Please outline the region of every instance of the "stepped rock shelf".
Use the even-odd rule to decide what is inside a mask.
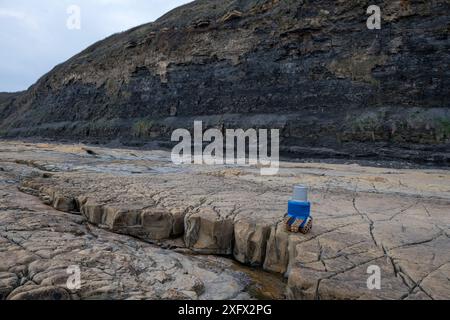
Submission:
[[[249,297],[245,277],[256,279],[275,277],[272,283],[257,284],[268,297],[298,299],[448,299],[450,295],[450,172],[442,169],[399,169],[364,167],[358,165],[282,162],[279,175],[271,177],[260,177],[258,167],[173,165],[167,152],[86,147],[82,145],[36,144],[10,141],[1,143],[0,161],[3,198],[0,220],[0,291],[4,297],[22,298],[37,292],[44,295],[53,292],[60,296],[88,298],[90,293],[68,294],[58,281],[63,263],[80,264],[88,270],[88,280],[103,284],[90,291],[101,292],[107,297],[155,298],[162,297],[163,287],[173,293],[167,298],[177,298],[176,292],[187,298],[212,298]],[[310,196],[315,223],[312,232],[306,235],[287,233],[283,220],[293,185],[304,183],[312,188]],[[133,271],[120,264],[135,257],[140,265],[139,275],[147,279],[135,290],[124,292],[116,281],[125,274],[130,278]],[[382,290],[368,290],[367,285],[367,268],[373,265],[380,267],[382,275]],[[234,264],[228,257],[252,268],[242,271],[224,270],[224,264]],[[217,286],[220,271],[231,282],[222,294]],[[175,267],[180,273],[166,273],[176,259],[183,261]],[[193,265],[195,275],[187,276],[182,272]],[[283,275],[287,281],[284,285],[275,274]],[[125,286],[134,287],[131,277]],[[168,281],[157,282],[160,277],[168,277]],[[253,275],[267,270],[270,274]],[[106,260],[110,269],[104,271]],[[204,276],[201,268],[208,269]]]

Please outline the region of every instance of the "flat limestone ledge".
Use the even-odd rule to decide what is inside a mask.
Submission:
[[[20,187],[22,191],[39,196],[42,201],[60,211],[72,213],[80,213],[86,217],[90,223],[115,232],[132,235],[151,241],[168,239],[183,235],[186,247],[198,253],[205,254],[234,255],[238,261],[249,265],[262,266],[265,258],[265,245],[269,237],[271,227],[283,218],[288,197],[286,194],[275,194],[260,184],[249,182],[243,184],[236,180],[229,180],[223,177],[207,174],[163,174],[122,177],[107,174],[59,173],[49,178],[35,177],[23,180]]]
[[[448,209],[450,205],[449,201],[426,201],[422,199],[401,197],[393,195],[363,194],[338,194],[323,193],[315,202],[314,208],[316,213],[315,226],[310,234],[306,236],[288,233],[282,224],[273,225],[267,247],[267,255],[264,266],[266,270],[287,274],[288,282],[288,297],[292,299],[448,299],[450,295],[449,271],[450,265],[450,217]],[[377,266],[381,271],[381,290],[369,290],[367,284],[369,267]]]
[[[128,236],[121,235],[106,231],[87,224],[84,217],[65,214],[43,204],[36,198],[19,192],[14,185],[4,185],[4,176],[0,174],[0,237],[0,299],[20,300],[24,299],[39,300],[77,300],[104,299],[109,300],[200,299],[214,299],[223,300],[252,298],[247,291],[250,279],[245,273],[235,270],[231,261],[213,257],[194,257],[159,248]],[[81,272],[81,288],[72,290],[67,287],[68,274],[66,269],[70,266],[78,266]]]
[[[268,186],[262,183],[212,173],[166,174],[125,177],[101,174],[61,173],[49,178],[33,178],[23,182],[22,188],[39,191],[42,200],[53,194],[50,202],[55,208],[66,201],[78,203],[82,212],[91,222],[116,232],[133,235],[152,240],[184,234],[185,246],[198,253],[228,255],[232,253],[237,260],[247,265],[263,266],[265,270],[283,274],[288,278],[288,297],[294,299],[436,299],[450,297],[450,287],[447,280],[450,261],[450,248],[449,233],[450,220],[448,199],[432,200],[385,193],[352,192],[330,188],[311,192],[315,226],[309,236],[287,233],[281,222],[289,195],[288,187],[282,185]],[[382,290],[369,290],[367,284],[369,266],[379,266],[382,276]]]

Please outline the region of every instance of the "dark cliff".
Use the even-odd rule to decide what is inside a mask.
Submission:
[[[55,68],[24,93],[0,96],[0,129],[3,137],[36,136],[57,138],[135,141],[167,140],[174,128],[189,128],[195,119],[205,121],[209,127],[228,128],[281,128],[283,150],[305,155],[403,158],[450,164],[450,3],[445,0],[428,1],[242,0],[199,0],[174,10],[156,21],[110,37],[93,45],[71,59]],[[366,29],[367,7],[373,4],[381,5],[383,21],[381,30]]]

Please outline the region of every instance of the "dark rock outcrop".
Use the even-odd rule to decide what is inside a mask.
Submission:
[[[48,73],[26,92],[14,95],[0,96],[0,129],[3,136],[42,136],[74,139],[121,140],[167,140],[174,128],[190,128],[195,119],[205,121],[209,127],[225,128],[268,127],[282,129],[282,150],[296,154],[312,156],[398,158],[450,164],[450,41],[449,37],[450,5],[447,0],[425,1],[376,1],[382,10],[382,30],[368,30],[366,26],[366,10],[373,1],[291,0],[199,0],[174,10],[154,22],[110,37],[93,45]]]

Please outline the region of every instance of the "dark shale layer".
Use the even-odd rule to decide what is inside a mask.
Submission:
[[[117,140],[127,143],[138,141],[169,141],[173,128],[191,128],[194,120],[203,120],[208,127],[225,128],[277,128],[281,130],[283,151],[296,155],[306,156],[394,159],[450,164],[450,4],[447,0],[423,1],[375,1],[382,9],[382,30],[368,30],[366,10],[374,1],[294,0],[199,0],[173,10],[156,21],[110,37],[93,45],[51,71],[25,92],[0,95],[0,134],[4,137],[44,137],[103,142]]]

